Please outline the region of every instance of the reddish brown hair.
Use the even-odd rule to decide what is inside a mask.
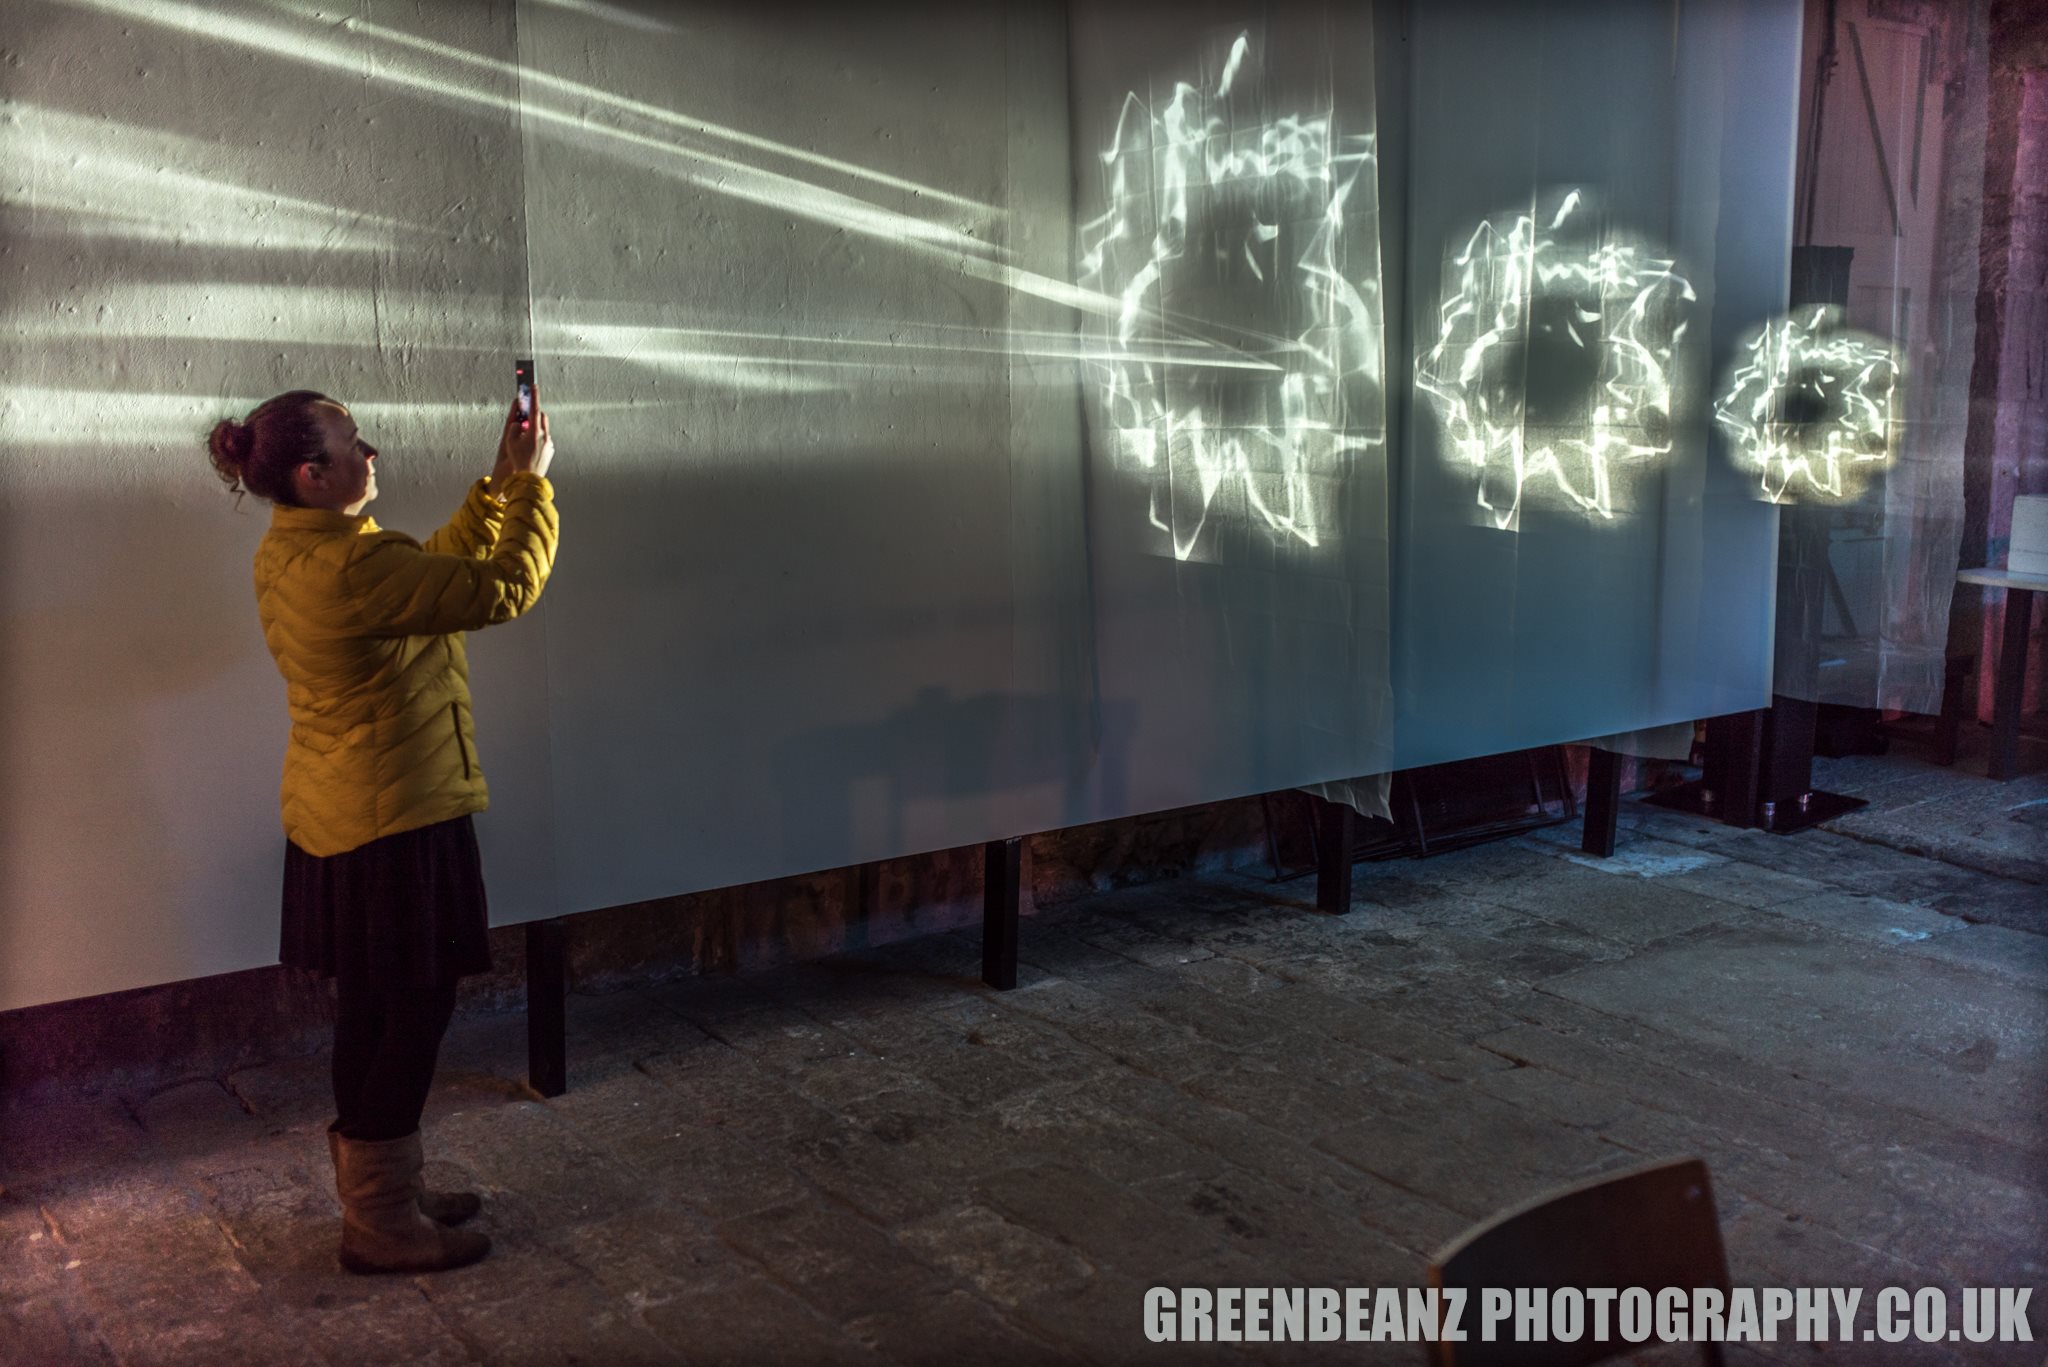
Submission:
[[[243,420],[225,419],[214,426],[208,441],[210,460],[217,474],[234,494],[253,493],[275,504],[294,506],[297,502],[293,489],[293,476],[299,465],[325,460],[325,432],[314,413],[317,405],[336,403],[323,394],[304,390],[281,393],[258,406]]]

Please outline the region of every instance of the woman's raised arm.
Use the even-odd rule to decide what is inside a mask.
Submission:
[[[368,633],[386,636],[440,634],[472,630],[508,621],[528,610],[540,596],[553,565],[560,528],[548,480],[524,470],[506,477],[501,525],[487,557],[433,552],[397,532],[369,535],[344,571],[348,593]]]

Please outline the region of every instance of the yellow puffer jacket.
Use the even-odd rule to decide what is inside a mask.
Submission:
[[[552,568],[559,532],[551,485],[539,476],[522,472],[502,482],[503,507],[479,480],[454,518],[423,545],[400,533],[382,531],[371,518],[318,509],[277,507],[255,558],[255,583],[264,638],[287,685],[291,727],[281,791],[284,830],[292,841],[314,856],[336,855],[383,837],[485,809],[489,798],[474,746],[463,632],[511,620],[534,605]]]

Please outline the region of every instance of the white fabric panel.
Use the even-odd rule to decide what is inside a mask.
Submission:
[[[1467,394],[1475,419],[1421,387],[1411,395],[1398,475],[1395,635],[1398,767],[1405,768],[1764,706],[1768,702],[1776,511],[1753,500],[1720,449],[1706,398],[1711,369],[1743,329],[1780,311],[1787,282],[1799,5],[1783,0],[1661,7],[1621,1],[1537,7],[1457,0],[1415,8],[1407,44],[1406,153],[1404,232],[1408,357],[1420,380]],[[1517,255],[1510,236],[1519,230],[1543,244]],[[1455,344],[1432,366],[1430,353],[1445,336]],[[1641,347],[1640,371],[1619,362]]]
[[[1082,374],[1090,440],[1090,516],[1104,712],[1129,718],[1130,791],[1103,797],[1107,810],[1142,811],[1389,769],[1385,378],[1373,37],[1365,6],[1250,7],[1220,2],[1178,7],[1172,26],[1141,6],[1093,5],[1077,10],[1071,46],[1080,281],[1105,296],[1082,324],[1090,359]]]
[[[582,9],[533,4],[521,9],[536,344],[545,399],[592,402],[602,414],[563,436],[565,553],[548,596],[550,702],[563,899],[574,910],[941,847],[1060,823],[1082,759],[1061,741],[1070,701],[1050,692],[1037,640],[1059,624],[1023,617],[1011,593],[1019,506],[1012,436],[1010,147],[1008,25],[1000,8],[933,9],[917,25],[876,24],[867,11],[815,9],[793,24],[746,6],[643,7],[641,24]]]

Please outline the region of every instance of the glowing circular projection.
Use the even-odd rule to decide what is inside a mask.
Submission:
[[[1811,306],[1768,323],[1745,338],[1715,407],[1716,421],[1727,431],[1738,462],[1757,479],[1760,497],[1770,502],[1853,500],[1889,462],[1894,448],[1892,429],[1900,368],[1892,347],[1881,338],[1847,327],[1837,306]]]
[[[1598,518],[1612,519],[1618,507],[1617,481],[1672,451],[1674,358],[1696,293],[1669,260],[1608,230],[1575,189],[1525,214],[1484,220],[1445,264],[1436,339],[1416,361],[1416,387],[1428,398],[1442,429],[1446,461],[1473,479],[1482,520],[1499,529],[1516,528],[1525,498],[1544,496]]]
[[[1260,98],[1248,37],[1239,36],[1197,85],[1177,83],[1161,108],[1128,94],[1110,147],[1103,153],[1107,211],[1082,229],[1082,283],[1119,303],[1099,353],[1091,357],[1115,467],[1144,481],[1159,552],[1181,560],[1217,558],[1224,528],[1262,528],[1278,543],[1317,548],[1337,532],[1331,495],[1350,455],[1380,441],[1383,398],[1373,137],[1337,135],[1332,114],[1272,116]]]

